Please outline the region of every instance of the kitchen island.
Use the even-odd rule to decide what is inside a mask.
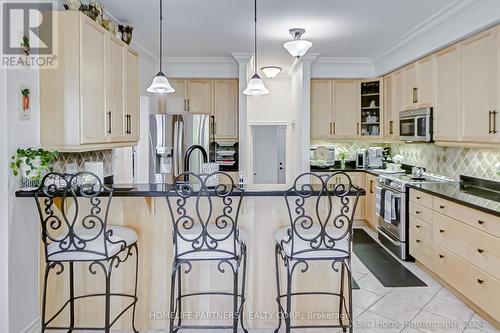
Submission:
[[[107,225],[127,226],[134,229],[139,235],[139,252],[138,305],[136,315],[136,327],[141,331],[168,328],[170,281],[173,255],[172,234],[172,224],[164,195],[173,189],[172,184],[115,184]],[[273,233],[278,228],[289,225],[290,221],[283,194],[291,185],[244,185],[245,195],[237,225],[247,232],[248,266],[246,300],[244,313],[246,325],[250,328],[275,329],[278,323],[276,297],[274,242]],[[213,296],[183,301],[184,318],[193,323],[227,324],[231,314],[231,301],[214,298]],[[334,322],[338,307],[338,299],[315,297],[311,298],[301,297],[294,302],[292,311],[300,313],[298,320],[301,324],[326,324]],[[232,287],[232,273],[221,274],[214,263],[193,265],[192,271],[184,277],[183,286],[185,291],[220,289],[230,291]],[[311,264],[307,272],[296,274],[293,282],[295,290],[327,290],[338,291],[340,274],[333,271],[329,263]],[[104,277],[89,273],[89,263],[75,266],[77,294],[91,293],[104,288]],[[48,316],[67,299],[68,287],[67,276],[54,274],[49,281],[48,292]],[[103,319],[103,302],[97,300],[76,306],[78,322],[83,325],[99,325]],[[128,292],[133,292],[134,264],[126,262],[116,272],[112,282],[112,289]],[[113,328],[129,329],[131,313],[126,313]],[[34,192],[17,192],[16,196],[25,198],[34,197]],[[117,299],[111,309],[120,309],[123,305]],[[364,196],[366,191],[360,189],[349,194]],[[325,207],[320,207],[321,212],[326,212]],[[41,253],[41,264],[43,264],[43,253]],[[318,314],[328,314],[327,318]]]

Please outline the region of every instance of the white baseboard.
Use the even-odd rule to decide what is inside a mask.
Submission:
[[[37,317],[33,322],[23,329],[21,333],[39,333],[41,328],[40,317]]]

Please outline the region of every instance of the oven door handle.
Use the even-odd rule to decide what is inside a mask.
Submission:
[[[385,238],[389,241],[394,245],[398,246],[401,245],[401,242],[397,240],[396,240],[385,232],[382,228],[378,227],[377,228],[377,229],[380,235],[384,236],[384,238]]]

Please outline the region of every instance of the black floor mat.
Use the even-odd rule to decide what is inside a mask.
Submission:
[[[362,229],[354,229],[353,240],[353,251],[359,259],[367,268],[381,283],[385,287],[415,287],[428,286],[391,255],[364,230]]]

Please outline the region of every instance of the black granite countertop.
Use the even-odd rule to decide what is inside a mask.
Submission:
[[[500,200],[497,193],[491,192],[489,199],[487,194],[483,197],[467,193],[460,185],[460,182],[452,182],[450,183],[435,183],[413,184],[408,187],[420,190],[423,192],[465,205],[469,207],[483,211],[500,217]]]
[[[110,186],[113,190],[113,197],[165,197],[167,193],[174,190],[174,184],[115,184]],[[292,186],[288,184],[271,184],[267,185],[263,184],[249,184],[242,187],[246,196],[256,197],[263,196],[261,197],[270,196],[283,196],[285,191],[289,189]],[[18,197],[31,198],[35,196],[36,191],[18,191],[14,194]],[[358,191],[353,191],[349,194],[353,196],[359,192],[360,196],[364,196],[366,192],[363,188]],[[313,185],[313,189],[319,191],[322,187],[319,185]],[[101,195],[106,196],[110,193],[105,191]]]
[[[343,169],[340,164],[341,163],[337,163],[332,167],[324,168],[312,166],[310,167],[310,171],[315,173],[326,172],[365,172],[374,175],[378,176],[384,173],[382,172],[377,171],[377,169],[372,169],[356,168],[355,163],[349,163],[349,161]]]

